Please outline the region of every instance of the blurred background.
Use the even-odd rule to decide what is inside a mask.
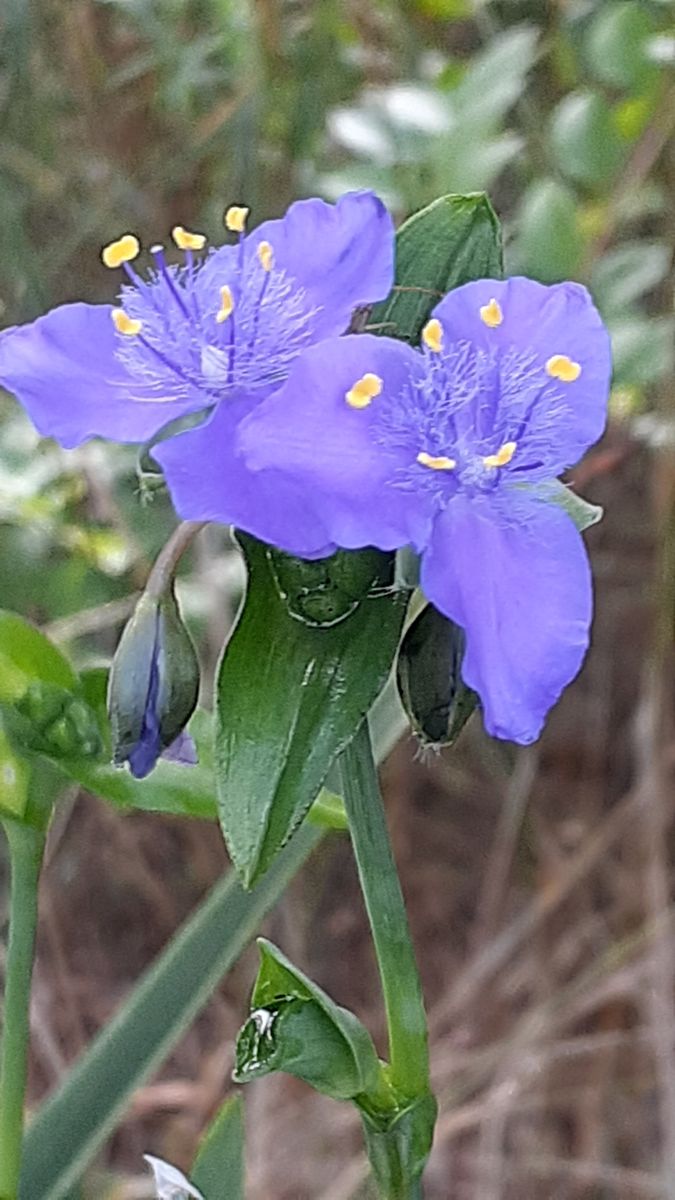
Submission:
[[[256,221],[281,213],[294,197],[375,187],[400,219],[443,192],[487,189],[505,226],[507,269],[543,280],[578,279],[590,286],[614,337],[615,375],[609,432],[571,476],[581,494],[605,507],[605,520],[587,534],[598,591],[593,647],[582,673],[555,711],[540,744],[518,753],[486,740],[475,717],[453,751],[420,759],[410,738],[393,752],[384,771],[386,801],[430,1011],[435,1081],[441,1112],[427,1190],[428,1200],[671,1200],[675,1195],[675,1023],[673,634],[675,603],[675,71],[675,10],[656,0],[194,0],[5,0],[0,10],[0,306],[3,325],[30,319],[63,300],[112,300],[116,282],[100,263],[100,246],[130,228],[152,244],[178,221],[220,240],[225,206],[250,204]],[[41,925],[34,997],[31,1105],[52,1090],[226,864],[219,833],[206,823],[117,812],[88,795],[72,793],[56,820],[41,896]],[[165,495],[141,506],[132,451],[95,443],[68,454],[38,439],[13,399],[0,397],[0,604],[36,620],[81,664],[108,660],[151,561],[175,522]],[[145,1149],[187,1167],[198,1135],[229,1089],[233,1038],[244,1014],[256,960],[249,951],[153,1081],[140,1090],[81,1193],[82,1200],[145,1200],[151,1195],[140,1159]],[[350,1112],[282,1076],[246,1088],[250,1200],[348,1200],[364,1194],[358,1127]],[[321,847],[268,923],[265,931],[339,1001],[355,1009],[382,1041],[380,996],[349,849],[338,836]],[[199,537],[180,586],[208,675],[235,612],[244,573],[226,531],[212,527]]]

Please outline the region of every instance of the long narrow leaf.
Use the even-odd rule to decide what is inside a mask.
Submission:
[[[39,1112],[26,1133],[19,1200],[63,1200],[116,1123],[132,1092],[155,1070],[258,929],[261,921],[322,836],[322,831],[307,825],[284,851],[259,886],[246,894],[229,871],[148,971],[130,999],[70,1073],[64,1085]]]

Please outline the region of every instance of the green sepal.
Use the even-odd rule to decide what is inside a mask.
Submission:
[[[433,605],[427,605],[414,619],[407,630],[402,642],[397,663],[397,682],[401,701],[415,732],[423,744],[438,746],[450,746],[454,742],[477,707],[479,697],[463,682],[461,670],[465,646],[465,637],[461,628],[444,616]]]
[[[568,486],[557,480],[552,480],[534,485],[535,494],[539,496],[545,501],[563,509],[573,521],[578,531],[582,532],[599,522],[603,516],[603,507],[590,503],[579,496]]]
[[[237,1040],[234,1081],[243,1083],[275,1071],[282,1071],[302,1079],[323,1094],[342,1100],[355,1099],[363,1094],[379,1096],[382,1089],[382,1070],[370,1034],[353,1014],[333,1002],[328,995],[299,970],[274,946],[264,939],[258,939],[261,961],[251,1000],[252,1011]]]

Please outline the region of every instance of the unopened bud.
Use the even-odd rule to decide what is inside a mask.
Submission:
[[[116,766],[128,762],[132,775],[141,779],[152,770],[159,756],[167,750],[174,761],[195,762],[194,749],[184,729],[197,704],[199,685],[199,664],[192,640],[181,618],[171,584],[159,599],[144,593],[123,633],[111,667],[108,692],[108,708],[112,732],[113,760]]]
[[[103,742],[95,713],[85,700],[58,685],[35,679],[29,685],[22,697],[5,714],[5,725],[19,747],[57,759],[87,759],[99,757],[103,750]]]
[[[414,620],[404,636],[399,653],[397,668],[398,688],[402,703],[414,730],[424,745],[452,745],[476,708],[478,700],[477,694],[464,683],[461,672],[465,646],[464,634],[461,628],[440,613],[429,604]]]

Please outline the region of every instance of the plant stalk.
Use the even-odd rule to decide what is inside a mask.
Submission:
[[[22,1149],[25,1095],[27,1078],[29,1033],[30,993],[37,919],[38,884],[46,837],[45,831],[8,819],[3,822],[9,848],[11,877],[9,929],[9,941],[6,962],[2,1033],[0,1041],[0,1200],[13,1200],[17,1198]]]
[[[378,1133],[364,1121],[369,1158],[383,1196],[390,1200],[418,1200],[422,1194],[419,1178],[430,1148],[436,1109],[430,1090],[427,1022],[422,993],[402,892],[391,848],[367,723],[365,721],[340,760],[344,800],[363,895],[372,933],[387,1018],[389,1049],[388,1077],[397,1100],[396,1110]]]

